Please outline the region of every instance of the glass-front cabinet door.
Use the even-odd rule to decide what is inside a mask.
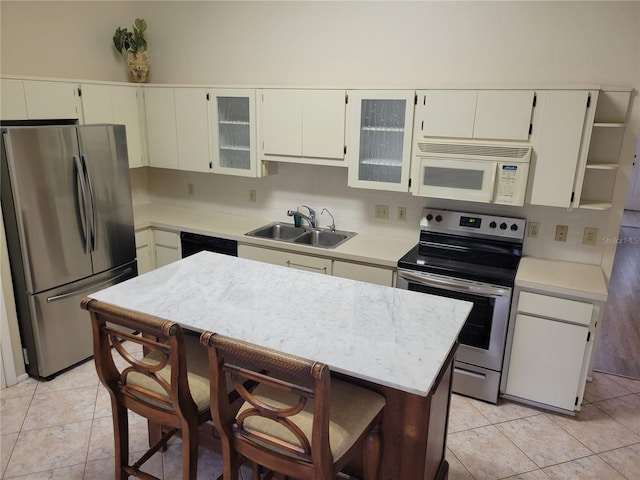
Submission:
[[[347,114],[347,159],[349,167],[348,185],[354,187],[398,191],[408,191],[411,144],[411,129],[414,106],[414,91],[349,91],[348,95]]]
[[[256,152],[255,101],[255,90],[225,90],[215,89],[210,91],[210,101],[213,173],[255,177],[259,175]]]

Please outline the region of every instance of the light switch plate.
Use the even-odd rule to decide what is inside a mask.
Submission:
[[[585,227],[584,230],[582,242],[583,245],[592,246],[596,246],[598,237],[598,228],[590,227]]]

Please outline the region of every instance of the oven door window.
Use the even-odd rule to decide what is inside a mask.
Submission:
[[[458,340],[462,344],[486,350],[488,350],[490,344],[492,323],[495,301],[493,297],[485,297],[469,294],[444,290],[414,283],[409,283],[409,290],[456,299],[473,302],[473,307],[468,318],[459,335]]]

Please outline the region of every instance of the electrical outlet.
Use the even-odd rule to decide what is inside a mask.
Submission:
[[[187,186],[187,192],[188,196],[193,196],[194,194],[194,184],[192,183],[188,183]]]
[[[406,221],[406,207],[398,207],[397,216],[398,221]]]
[[[556,228],[555,240],[558,241],[566,242],[567,241],[568,231],[568,226],[564,225],[557,225]]]
[[[596,246],[597,242],[598,234],[598,228],[589,227],[585,227],[583,237],[582,244],[590,246]]]
[[[528,236],[531,237],[538,237],[540,229],[540,222],[529,222],[528,232]]]
[[[376,205],[375,208],[375,218],[382,219],[388,219],[389,217],[389,209],[388,205]]]
[[[249,193],[249,199],[250,203],[256,203],[256,190],[250,190]]]

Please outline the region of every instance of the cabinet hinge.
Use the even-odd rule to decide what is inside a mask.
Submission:
[[[417,105],[418,101],[418,97],[417,92],[414,96],[414,105]]]
[[[25,365],[29,365],[29,359],[28,352],[26,348],[22,348],[23,358]]]
[[[531,122],[529,128],[529,135],[533,134],[532,133],[533,126]]]
[[[589,330],[587,337],[587,342],[588,342],[590,341],[591,333]]]
[[[574,201],[575,196],[575,192],[572,192],[570,200],[570,203],[573,203]]]
[[[210,99],[210,95],[208,92],[206,95],[206,100],[209,101]]]
[[[536,107],[537,101],[537,94],[534,93],[533,102],[533,107]]]
[[[423,99],[423,105],[427,106],[426,105],[426,93]]]
[[[210,169],[213,168],[212,162],[209,162],[209,167]]]
[[[412,180],[413,179],[409,178],[408,183],[408,187],[411,187]]]
[[[423,131],[424,127],[424,121],[421,121],[421,131]]]
[[[591,95],[589,92],[587,100],[587,108],[590,108],[591,102]]]
[[[81,91],[81,87],[78,87],[77,92],[78,90],[78,96],[81,97],[82,95]]]
[[[344,145],[344,155],[348,154],[347,153],[347,145]]]
[[[579,397],[577,397],[576,396],[574,405],[577,406],[578,406],[578,403]]]
[[[349,96],[348,94],[345,94],[345,104],[348,104]]]

